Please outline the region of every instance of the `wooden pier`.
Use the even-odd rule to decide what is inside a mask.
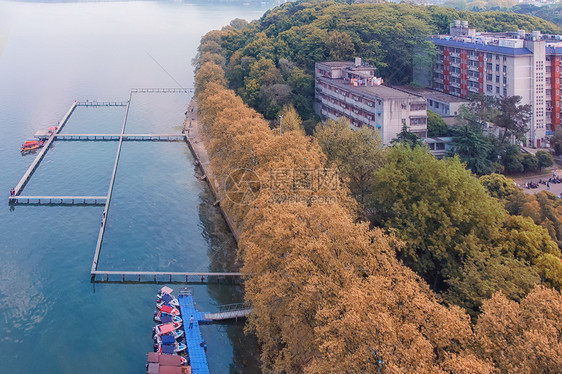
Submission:
[[[181,283],[181,284],[213,282],[214,281],[218,283],[228,279],[232,281],[236,281],[241,279],[241,273],[233,272],[171,272],[149,271],[115,271],[93,270],[91,273],[92,282],[101,283]]]
[[[76,102],[74,102],[62,120],[59,124],[57,129],[54,134],[49,137],[36,157],[19,182],[14,189],[16,191],[12,197],[20,195],[22,190],[25,186],[40,163],[43,159],[55,137],[54,135],[59,133],[67,122],[70,116],[76,107]]]
[[[184,141],[186,136],[185,134],[174,134],[56,134],[55,136],[56,140],[71,141],[118,141],[122,138],[125,141]]]
[[[194,88],[134,88],[130,90],[133,93],[190,93],[194,92]]]
[[[126,123],[128,116],[132,94],[131,91],[126,109],[125,114],[119,139],[118,147],[116,156],[112,173],[106,201],[103,213],[100,230],[98,236],[94,257],[92,262],[91,271],[91,280],[93,281],[95,278],[95,272],[97,269],[98,262],[104,235],[105,231],[107,216],[111,199],[114,183],[122,146]]]
[[[200,312],[203,318],[200,322],[209,322],[207,323],[218,321],[245,318],[251,313],[252,309],[243,303],[239,303],[235,304],[219,305],[218,307],[219,311],[214,313],[204,312]]]
[[[124,101],[123,102],[105,101],[81,101],[83,102],[77,101],[75,106],[93,107],[97,107],[101,106],[108,107],[106,106],[113,107],[119,107],[119,106],[123,107],[128,105],[128,102]]]
[[[108,196],[25,196],[19,195],[21,196],[14,196],[10,197],[10,203],[20,205],[105,205]]]

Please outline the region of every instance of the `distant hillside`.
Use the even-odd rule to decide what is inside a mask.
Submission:
[[[444,3],[442,6],[454,8],[458,10],[466,10],[478,12],[494,10],[535,16],[538,17],[557,25],[562,25],[562,3],[539,6],[528,4],[519,4],[514,0],[487,0],[489,1],[479,0],[468,1],[460,0],[452,0]]]

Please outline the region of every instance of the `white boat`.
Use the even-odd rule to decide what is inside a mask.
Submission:
[[[180,311],[176,308],[163,302],[161,302],[156,304],[157,309],[158,309],[162,312],[172,315],[178,316],[180,315]]]
[[[179,330],[181,328],[182,324],[178,322],[179,323],[168,322],[170,323],[166,323],[158,325],[153,328],[153,333],[157,335],[161,335],[171,333],[171,332]]]
[[[179,308],[179,303],[178,299],[173,296],[165,293],[161,295],[159,294],[158,293],[156,302],[159,303],[164,303],[170,305],[174,307]]]
[[[169,314],[161,311],[155,311],[154,318],[154,320],[158,322],[167,323],[171,322],[178,323],[176,322],[182,323],[182,320],[180,316],[172,315]]]
[[[180,341],[183,337],[184,335],[184,331],[180,329],[176,330],[172,332],[167,334],[155,335],[154,338],[154,342],[158,344],[162,344],[163,341],[164,343],[165,344],[171,344],[170,341],[172,341],[172,343],[176,341]]]
[[[183,343],[179,343],[175,342],[174,344],[154,344],[155,353],[156,352],[164,354],[172,354],[181,352],[186,350],[187,349],[187,345]]]
[[[161,297],[166,294],[170,295],[173,291],[173,289],[169,287],[165,286],[159,290],[157,294],[157,298]]]

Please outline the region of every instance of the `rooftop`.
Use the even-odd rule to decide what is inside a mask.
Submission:
[[[421,87],[416,87],[408,85],[404,85],[400,86],[391,86],[398,90],[404,91],[408,93],[426,98],[430,98],[440,102],[449,103],[468,103],[468,100],[458,97],[454,96],[438,91],[427,88]]]
[[[469,47],[481,51],[515,55],[531,55],[532,53],[528,48],[515,48],[502,46],[491,44],[485,44],[486,42],[479,39],[469,40],[465,37],[453,37],[446,35],[440,35],[430,38],[434,43],[440,45],[463,48]]]
[[[402,91],[386,86],[381,85],[365,86],[354,86],[349,83],[347,83],[342,79],[332,79],[324,77],[319,77],[320,79],[333,85],[344,89],[354,93],[378,97],[382,99],[421,99],[420,96],[410,94],[406,92]]]
[[[339,67],[343,68],[353,66],[355,63],[352,61],[328,61],[326,62],[317,62],[317,64],[320,64],[325,65],[331,67]]]

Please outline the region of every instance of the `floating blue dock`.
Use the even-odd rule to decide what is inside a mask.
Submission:
[[[210,374],[206,354],[202,345],[203,341],[198,322],[206,319],[195,307],[192,293],[190,289],[185,289],[180,291],[178,299],[179,303],[181,316],[183,321],[188,352],[193,374]],[[189,328],[191,315],[194,319],[193,327]]]

